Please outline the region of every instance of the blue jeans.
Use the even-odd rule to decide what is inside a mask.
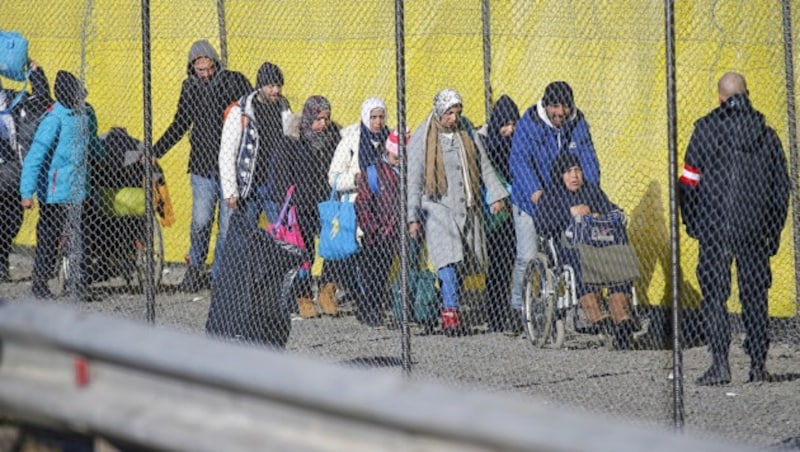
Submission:
[[[437,270],[437,274],[440,280],[440,289],[443,303],[443,309],[458,309],[459,307],[461,284],[461,278],[455,264],[451,264]]]
[[[525,212],[521,210],[514,204],[512,208],[514,223],[516,242],[516,255],[512,277],[512,285],[511,308],[521,310],[523,306],[523,299],[525,279],[527,268],[529,264],[535,257],[538,250],[538,238],[532,217]]]
[[[282,202],[274,201],[269,194],[271,194],[266,186],[257,186],[253,191],[244,204],[246,209],[247,220],[257,224],[260,213],[264,212],[268,222],[272,224],[277,221],[280,210],[282,206]]]
[[[212,279],[217,272],[216,265],[222,254],[230,216],[230,211],[225,202],[222,202],[220,181],[218,177],[210,178],[192,174],[190,178],[191,182],[193,202],[190,235],[190,265],[200,266],[205,263],[208,253],[210,236],[215,212],[219,204],[219,231],[214,256],[214,264],[212,268]]]

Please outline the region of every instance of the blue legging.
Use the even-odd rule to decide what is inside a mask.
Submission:
[[[440,282],[440,288],[442,296],[444,309],[458,309],[459,305],[461,282],[461,278],[456,269],[456,264],[450,264],[441,268],[437,272]]]

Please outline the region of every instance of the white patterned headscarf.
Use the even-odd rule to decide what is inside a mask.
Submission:
[[[450,89],[445,89],[438,92],[434,97],[434,112],[437,119],[441,119],[445,112],[456,105],[463,105],[461,96],[457,91]]]
[[[370,118],[372,110],[377,109],[382,109],[386,115],[386,105],[380,98],[376,97],[370,97],[365,100],[362,104],[360,113],[362,124],[369,129],[370,125]]]

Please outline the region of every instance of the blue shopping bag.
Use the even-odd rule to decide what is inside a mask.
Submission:
[[[334,183],[331,193],[330,199],[318,204],[318,209],[321,226],[318,254],[325,260],[339,260],[344,259],[358,252],[359,248],[357,240],[357,223],[354,203],[347,200],[336,199],[336,183]]]

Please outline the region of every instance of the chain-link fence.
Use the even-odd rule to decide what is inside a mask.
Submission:
[[[616,416],[764,445],[797,439],[798,342],[795,208],[797,168],[792,45],[800,40],[791,22],[792,4],[775,0],[672,2],[640,1],[598,2],[583,1],[263,2],[195,0],[133,4],[112,0],[38,3],[35,15],[26,2],[4,1],[2,29],[21,31],[30,43],[29,55],[50,82],[45,96],[37,70],[27,86],[3,78],[5,90],[31,90],[6,129],[37,128],[31,145],[17,145],[24,158],[20,185],[2,201],[14,241],[2,295],[12,299],[31,295],[102,311],[194,332],[274,345],[319,359],[440,379],[453,384],[530,394]],[[21,202],[35,199],[18,234],[13,226]],[[680,318],[672,316],[678,294]]]

